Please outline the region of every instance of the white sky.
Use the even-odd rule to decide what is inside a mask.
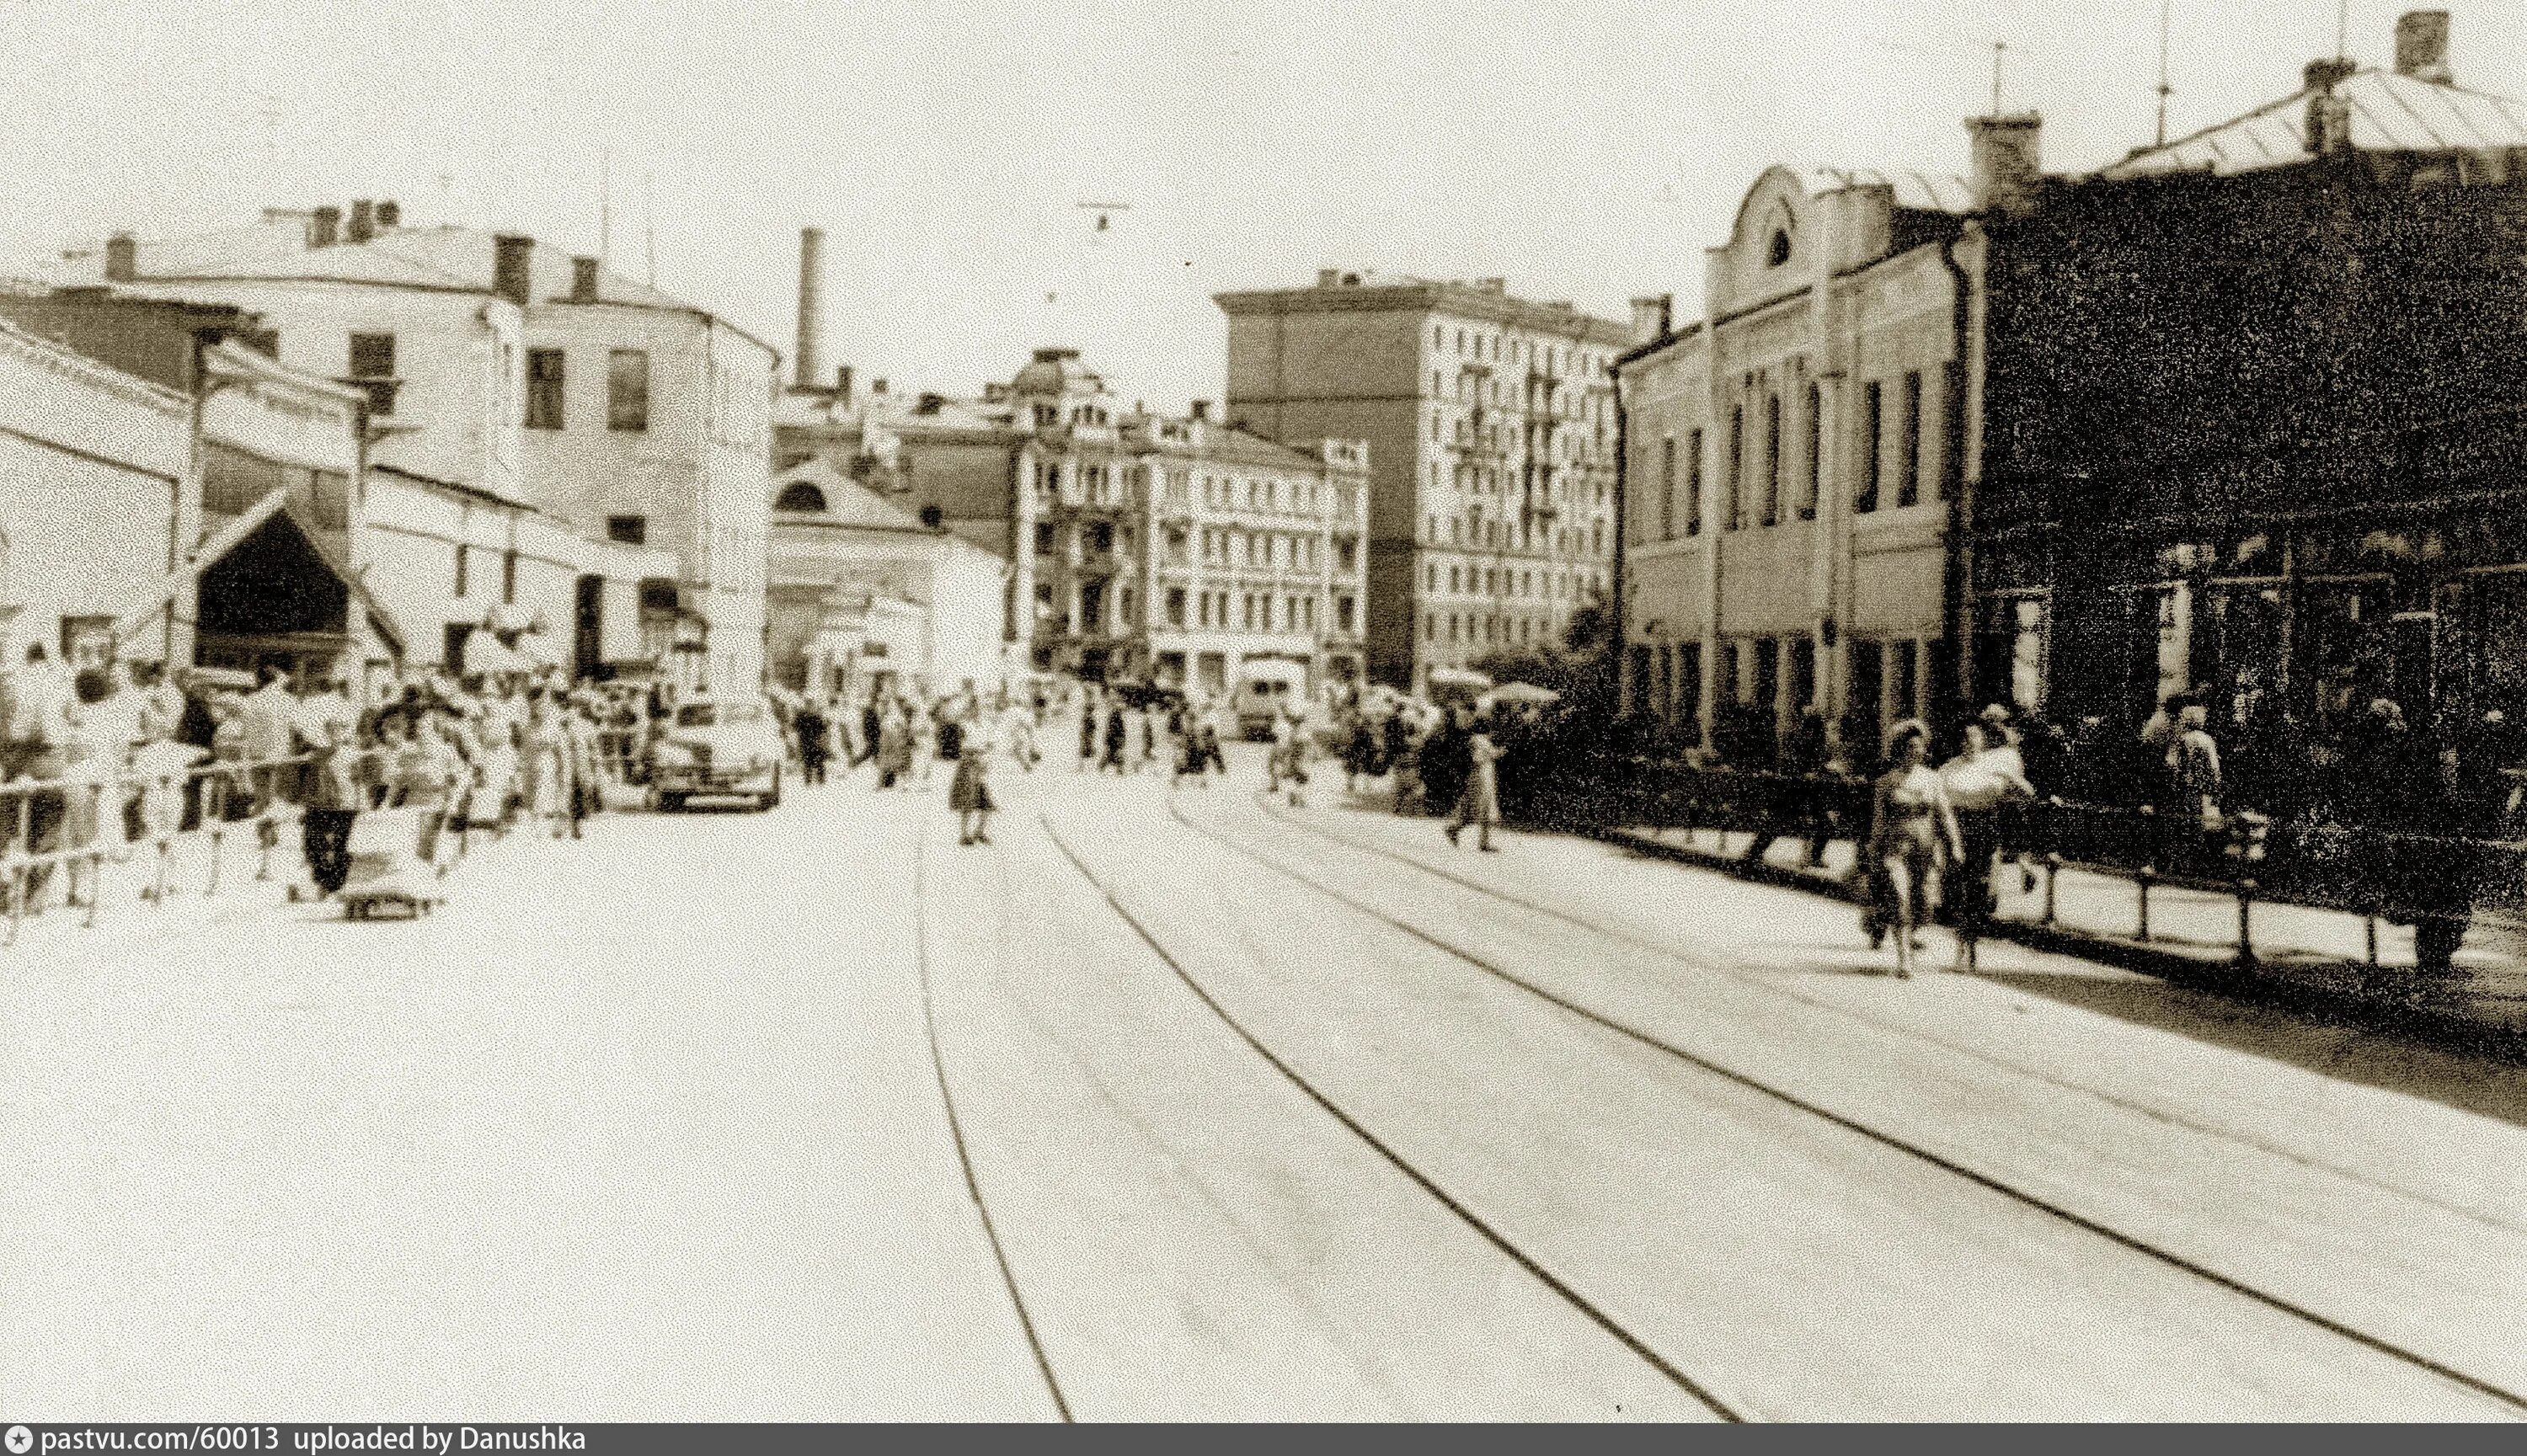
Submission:
[[[642,179],[654,175],[658,281],[789,350],[799,226],[829,229],[827,358],[913,388],[967,392],[1013,372],[1038,343],[1077,344],[1124,394],[1169,408],[1221,391],[1223,327],[1212,292],[1308,282],[1320,265],[1509,280],[1512,291],[1622,318],[1635,293],[1698,295],[1701,261],[1759,169],[1777,160],[1963,171],[1963,116],[1988,108],[1992,39],[2007,40],[2004,105],[2042,111],[2049,168],[2091,168],[2150,139],[2157,0],[1877,0],[1716,6],[1625,0],[1005,4],[755,0],[0,0],[0,266],[125,227],[157,237],[251,220],[261,208],[393,196],[413,223],[448,220],[514,228],[572,252],[595,250],[600,157],[614,153],[616,267],[643,274]],[[2337,0],[2175,0],[2172,135],[2295,90],[2302,62],[2333,51]],[[2451,58],[2460,85],[2527,96],[2527,6],[2455,0]],[[2398,3],[2350,0],[2350,54],[2386,65]],[[1076,202],[1132,202],[1104,235]]]

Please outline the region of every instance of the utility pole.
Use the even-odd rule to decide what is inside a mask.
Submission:
[[[2172,92],[2169,77],[2171,20],[2172,0],[2160,0],[2159,32],[2155,145],[2163,146],[2167,138],[2168,102]]]

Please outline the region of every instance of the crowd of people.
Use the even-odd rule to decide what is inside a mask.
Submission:
[[[504,833],[523,824],[572,837],[602,803],[602,784],[630,778],[674,698],[671,688],[571,683],[556,670],[459,678],[430,668],[366,678],[268,664],[254,674],[135,662],[65,668],[38,642],[0,682],[0,802],[8,816],[0,833],[25,864],[8,888],[22,913],[43,908],[59,867],[65,900],[81,900],[100,862],[127,860],[141,846],[211,824],[255,824],[269,837],[294,816],[308,886],[320,898],[341,890],[358,816],[383,807],[414,810],[417,860],[436,867],[447,828]]]
[[[1746,858],[1759,862],[1779,837],[1800,836],[1814,866],[1831,838],[1845,833],[1861,844],[1873,945],[1896,936],[1899,974],[1910,974],[1918,928],[1935,916],[1957,929],[1960,962],[1968,963],[1992,912],[1991,874],[2018,806],[2041,803],[2097,857],[2184,876],[2262,875],[2268,890],[2295,875],[2412,926],[2422,969],[2447,970],[2477,899],[2518,867],[2498,846],[2519,836],[2527,741],[2500,711],[2414,728],[2395,701],[2381,696],[2318,733],[2257,694],[2241,697],[2218,716],[2204,693],[2175,693],[2136,726],[2089,716],[2067,730],[2042,715],[1992,706],[1957,731],[1954,756],[1934,762],[1929,726],[1909,719],[1880,736],[1864,723],[1831,724],[1812,708],[1776,741],[1766,722],[1724,720],[1710,751],[1697,746],[1676,756],[1698,768],[1734,768],[1778,776]],[[1861,784],[1867,784],[1867,823],[1852,822]]]

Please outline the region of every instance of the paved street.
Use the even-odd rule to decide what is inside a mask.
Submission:
[[[2527,1410],[2527,1073],[2008,946],[1987,946],[1978,977],[1882,978],[1845,907],[1577,840],[1506,834],[1501,854],[1450,849],[1434,827],[1351,806],[1323,774],[1305,807],[1258,802],[1259,767],[1241,756],[1230,781],[1170,794],[1161,778],[1003,774],[991,846],[960,849],[939,796],[835,785],[764,815],[609,816],[581,846],[511,839],[469,861],[446,910],[420,924],[347,925],[301,906],[99,938],[99,954],[0,955],[0,1390],[14,1416],[123,1418],[1532,1417],[1767,1420],[1910,1417],[2515,1418]]]

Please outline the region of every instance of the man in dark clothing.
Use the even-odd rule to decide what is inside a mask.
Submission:
[[[1808,843],[1806,862],[1810,867],[1821,865],[1832,828],[1830,810],[1831,797],[1819,780],[1826,771],[1830,751],[1825,717],[1814,705],[1805,709],[1782,742],[1777,769],[1783,776],[1742,860],[1757,865],[1784,828],[1805,832]]]
[[[822,785],[826,780],[826,767],[829,756],[829,724],[820,705],[811,699],[802,705],[794,716],[794,727],[799,746],[802,782],[811,785]]]

